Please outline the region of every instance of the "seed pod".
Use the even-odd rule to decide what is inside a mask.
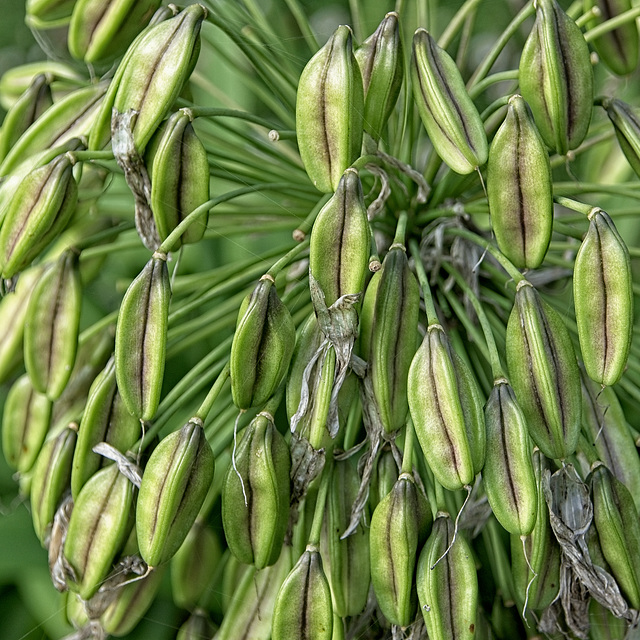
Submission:
[[[35,533],[42,544],[46,547],[46,540],[49,535],[55,513],[64,493],[68,489],[71,472],[71,464],[77,437],[75,428],[70,425],[55,438],[51,438],[44,443],[36,461],[32,478],[30,495],[32,516]]]
[[[126,541],[133,524],[133,508],[134,486],[119,470],[117,465],[113,464],[97,472],[88,480],[75,501],[71,515],[64,547],[64,555],[73,572],[73,576],[68,576],[69,589],[78,593],[85,600],[91,598],[97,591],[102,581],[108,574],[114,561]]]
[[[182,544],[193,524],[205,498],[213,477],[214,467],[214,458],[200,421],[194,418],[177,431],[164,438],[153,452],[144,471],[137,504],[136,524],[140,554],[147,564],[154,567],[170,559]]]
[[[44,272],[35,287],[30,299],[25,325],[24,346],[25,366],[33,386],[38,391],[45,394],[53,401],[60,397],[71,375],[77,350],[82,296],[78,256],[74,251],[68,250],[63,253],[53,266]]]
[[[519,269],[536,269],[544,260],[551,237],[553,222],[553,201],[551,168],[547,150],[529,113],[528,107],[520,95],[510,97],[507,115],[491,144],[487,168],[487,190],[493,230],[500,250]]]
[[[29,471],[36,460],[49,429],[51,413],[51,401],[45,396],[34,390],[27,375],[22,375],[12,386],[7,395],[3,413],[2,430],[2,437],[3,453],[9,467],[23,474]]]
[[[363,128],[376,142],[380,140],[385,126],[397,102],[404,75],[404,57],[402,43],[400,36],[398,14],[390,11],[385,17],[376,30],[354,53],[361,72],[365,99]]]
[[[176,640],[210,640],[213,636],[215,631],[215,627],[211,621],[206,611],[197,608],[181,626],[177,633]]]
[[[28,173],[18,186],[7,208],[0,231],[0,270],[3,278],[9,278],[26,267],[67,224],[75,209],[77,201],[77,186],[72,171],[72,163],[66,155],[60,155],[50,162]]]
[[[330,588],[323,569],[320,553],[315,547],[308,546],[280,588],[275,603],[272,627],[272,640],[332,640],[333,614]]]
[[[93,452],[93,447],[101,442],[106,442],[125,454],[135,443],[140,435],[140,424],[138,419],[129,413],[117,389],[114,360],[112,358],[104,369],[96,378],[91,386],[78,431],[78,440],[74,455],[71,482],[72,495],[76,497],[87,480],[101,467],[105,460],[103,457]]]
[[[329,193],[337,190],[339,182],[344,172],[360,155],[362,142],[364,99],[362,79],[358,65],[352,51],[352,32],[348,26],[341,25],[327,42],[306,65],[299,79],[296,104],[296,134],[302,162],[313,184],[322,192]]]
[[[72,10],[75,0],[26,0],[26,4],[25,9],[27,14],[45,21],[52,21],[62,19],[71,15]]]
[[[590,598],[589,603],[589,633],[591,640],[625,640],[629,625],[627,621],[623,619],[615,617],[613,613],[606,607],[598,602],[595,598]]]
[[[605,98],[602,103],[613,126],[620,147],[636,175],[640,176],[640,119],[634,109],[628,104],[620,100]]]
[[[506,339],[506,354],[512,384],[528,424],[530,436],[548,458],[564,459],[575,451],[580,430],[581,404],[580,377],[572,342],[567,329],[558,313],[543,301],[530,283],[523,279],[518,285],[514,306],[508,321]]]
[[[370,533],[371,579],[378,604],[386,619],[393,624],[405,627],[413,621],[416,613],[415,573],[416,561],[420,549],[430,531],[432,518],[430,506],[416,485],[411,475],[403,472],[396,482],[390,493],[380,501],[372,515]]]
[[[374,469],[372,475],[372,480],[369,495],[369,501],[370,509],[373,510],[392,489],[397,479],[399,470],[392,451],[388,448],[384,448]]]
[[[603,463],[596,463],[590,475],[593,495],[593,521],[596,527],[604,556],[621,590],[633,609],[640,609],[640,520],[632,497],[628,489],[614,477]]]
[[[608,214],[595,207],[589,215],[589,227],[575,259],[573,284],[576,319],[583,361],[588,375],[601,385],[613,385],[619,380],[625,369],[631,343],[633,326],[633,291],[630,256],[626,245]]]
[[[502,526],[511,533],[525,536],[531,533],[535,524],[537,500],[536,485],[531,456],[532,447],[529,438],[526,422],[512,388],[504,378],[495,381],[492,391],[485,407],[485,420],[487,432],[487,444],[485,464],[483,470],[484,486],[493,512]]]
[[[73,57],[90,65],[104,66],[119,57],[127,48],[150,19],[161,3],[160,0],[109,0],[77,0],[72,11],[67,43],[69,51]]]
[[[259,413],[247,428],[237,448],[234,460],[236,466],[230,465],[222,488],[222,520],[228,545],[233,554],[244,564],[253,564],[259,570],[276,562],[280,554],[289,518],[290,476],[291,463],[288,445],[276,428],[269,414]]]
[[[359,316],[359,333],[358,340],[360,357],[369,363],[371,347],[372,332],[375,316],[375,311],[378,288],[382,274],[382,270],[378,270],[373,275],[367,284]]]
[[[447,489],[454,490],[471,484],[484,463],[486,437],[481,395],[476,381],[468,367],[452,348],[448,338],[440,325],[434,324],[429,326],[426,334],[411,364],[408,381],[408,394],[409,406],[416,433],[427,462],[440,484]]]
[[[455,63],[446,51],[438,46],[430,34],[424,29],[420,28],[414,33],[411,72],[414,99],[423,123],[436,152],[451,169],[460,174],[469,174],[487,161],[488,153],[488,145],[483,123],[477,110],[466,90],[464,82]]]
[[[588,46],[578,26],[561,8],[555,0],[539,0],[536,4],[536,18],[532,31],[524,45],[519,66],[519,80],[521,94],[531,108],[540,134],[547,145],[561,155],[579,146],[586,136],[590,124],[593,100],[593,74]]]
[[[627,75],[635,71],[639,60],[640,45],[637,25],[634,20],[625,23],[614,29],[590,41],[599,58],[614,74],[622,76]],[[584,12],[592,16],[586,26],[591,29],[632,9],[631,0],[584,0]],[[593,13],[592,9],[597,9],[597,14]]]
[[[475,628],[478,605],[478,583],[474,557],[469,545],[460,533],[454,539],[454,526],[448,514],[440,514],[434,522],[432,532],[420,555],[417,571],[417,590],[421,608],[430,640],[462,640],[475,638]]]
[[[152,139],[147,154],[147,164],[151,181],[151,207],[160,239],[164,240],[183,219],[196,208],[209,200],[209,167],[206,150],[193,129],[189,114],[179,110],[169,118],[156,133]],[[176,250],[183,244],[198,242],[203,236],[207,226],[208,212],[204,212],[197,220],[193,222],[171,249]]]
[[[154,255],[126,291],[121,304],[116,328],[115,351],[115,367],[117,384],[122,398],[130,413],[142,420],[152,420],[159,404],[164,372],[168,314],[171,294],[169,276],[165,258]]]
[[[363,290],[370,250],[370,233],[360,178],[356,169],[348,169],[341,178],[334,195],[322,209],[315,220],[311,234],[310,243],[309,269],[321,288],[325,296],[325,304],[329,307],[339,298],[346,294],[357,294]]]
[[[231,348],[230,363],[231,388],[234,404],[240,409],[248,409],[252,406],[261,406],[273,395],[288,370],[295,342],[295,327],[288,308],[279,299],[273,278],[266,274],[261,279],[255,289],[243,302],[239,311],[237,324]]]

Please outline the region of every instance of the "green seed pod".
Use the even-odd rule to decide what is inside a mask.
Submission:
[[[628,489],[614,477],[604,464],[596,463],[590,475],[593,497],[593,521],[597,530],[604,556],[621,590],[633,609],[640,609],[640,520],[632,497]]]
[[[72,12],[73,6],[76,0],[26,0],[26,4],[25,8],[28,15],[32,16],[44,21],[52,21],[66,18],[70,16]]]
[[[419,601],[430,640],[463,640],[476,638],[475,628],[478,605],[478,583],[474,557],[470,547],[463,535],[458,532],[454,542],[454,526],[448,514],[439,514],[434,523],[432,532],[420,555],[417,571],[417,588]]]
[[[598,602],[595,598],[591,598],[589,602],[589,635],[592,640],[625,640],[629,626],[627,622],[623,619],[615,617],[610,610]]]
[[[607,98],[602,100],[602,105],[605,109],[612,124],[620,147],[631,167],[636,174],[640,177],[640,118],[634,109],[628,104],[620,100]]]
[[[50,423],[52,403],[46,396],[35,391],[27,375],[23,375],[13,384],[8,393],[4,407],[2,426],[2,443],[5,460],[10,468],[24,474],[31,469],[37,458],[49,429]]]
[[[308,175],[318,190],[329,193],[337,190],[343,173],[360,155],[362,141],[364,102],[362,79],[358,65],[352,51],[352,32],[348,26],[341,25],[327,42],[306,65],[299,79],[296,103],[296,132],[301,158]]]
[[[295,342],[295,327],[288,308],[283,304],[278,296],[273,278],[269,275],[264,275],[251,294],[247,296],[240,307],[236,329],[231,347],[230,364],[231,387],[234,404],[240,409],[248,409],[252,406],[261,406],[273,395],[287,372],[292,355]]]
[[[115,366],[117,385],[123,400],[130,413],[142,420],[150,420],[154,417],[159,403],[164,373],[167,327],[171,292],[168,270],[165,257],[154,255],[127,289],[121,304],[116,328],[115,349]]]
[[[193,612],[185,622],[181,626],[177,633],[176,640],[210,640],[213,636],[215,631],[215,627],[211,621],[206,611],[200,609]]]
[[[397,102],[404,75],[404,57],[402,43],[400,36],[398,14],[390,11],[385,17],[376,30],[354,53],[361,72],[365,98],[363,128],[377,143],[382,136],[386,124]]]
[[[511,533],[525,536],[531,533],[535,524],[537,500],[536,485],[531,455],[532,449],[524,416],[511,387],[505,379],[499,379],[495,382],[485,408],[485,421],[487,432],[487,443],[485,464],[482,473],[486,492],[493,512],[502,526]]]
[[[71,481],[72,495],[76,498],[85,482],[104,464],[105,458],[93,452],[93,447],[101,442],[106,442],[123,453],[127,452],[136,442],[140,436],[140,424],[138,419],[129,413],[117,389],[114,360],[112,358],[101,373],[97,376],[90,388],[86,405],[78,431],[78,440],[74,454]]]
[[[175,554],[184,541],[192,526],[203,503],[213,478],[214,468],[214,458],[200,421],[195,417],[177,431],[164,438],[152,453],[144,471],[137,504],[136,524],[140,554],[147,564],[154,567],[167,561]]]
[[[331,589],[334,613],[341,618],[358,615],[365,608],[369,591],[370,577],[369,533],[361,523],[353,534],[344,539],[340,538],[350,524],[352,507],[360,487],[360,479],[354,457],[345,460],[335,461],[332,469],[327,498],[323,534],[321,538],[321,553],[325,561],[325,571]]]
[[[35,533],[45,548],[55,513],[64,493],[68,489],[71,472],[71,464],[77,437],[75,426],[70,425],[55,438],[51,438],[44,443],[36,461],[32,478],[30,495],[32,516]]]
[[[189,114],[179,110],[170,117],[154,135],[147,151],[149,174],[151,181],[151,207],[160,239],[164,240],[183,219],[196,208],[209,200],[209,166],[206,149],[194,131]],[[198,242],[203,236],[207,226],[208,212],[204,212],[182,235],[180,239],[170,250],[176,250],[183,244]]]
[[[483,402],[478,385],[468,367],[452,348],[443,328],[438,324],[429,325],[426,335],[411,364],[408,381],[408,394],[409,406],[416,433],[427,462],[440,484],[447,489],[454,490],[470,485],[484,464],[486,434],[482,408]]]
[[[222,549],[219,539],[212,529],[200,520],[196,519],[185,540],[171,560],[171,581],[173,600],[178,607],[191,611],[195,609],[205,593],[222,558]]]
[[[339,298],[346,294],[356,294],[363,291],[365,276],[367,272],[370,249],[370,233],[360,178],[356,170],[350,168],[345,171],[340,180],[335,193],[319,213],[312,228],[310,244],[309,270],[321,288],[325,296],[325,304],[329,307]]]
[[[547,457],[555,459],[564,459],[575,451],[580,430],[581,406],[580,376],[571,339],[564,323],[559,314],[543,301],[530,283],[523,279],[518,285],[514,306],[508,321],[506,339],[506,354],[512,384],[528,424],[530,436]]]
[[[545,143],[562,156],[579,146],[586,136],[590,124],[593,101],[593,74],[588,46],[581,31],[574,21],[566,14],[555,0],[537,0],[535,23],[522,51],[519,68],[519,80],[521,94],[531,108],[538,128]]]
[[[393,624],[403,627],[407,626],[414,620],[417,604],[415,588],[415,570],[418,554],[431,529],[432,516],[429,504],[416,485],[411,474],[402,473],[389,494],[383,498],[377,506],[371,518],[370,538],[371,579],[378,604],[386,619]]]
[[[9,278],[26,267],[67,224],[75,209],[77,201],[77,185],[72,172],[72,163],[66,155],[60,155],[50,162],[28,173],[18,186],[7,208],[0,231],[0,271],[3,278]]]
[[[108,2],[104,0],[76,0],[71,17],[67,42],[69,51],[73,57],[90,65],[104,66],[119,57],[127,48],[150,19],[161,3],[160,0],[112,0]]]
[[[234,555],[244,564],[254,564],[258,570],[275,563],[280,555],[289,518],[290,478],[290,459],[289,448],[283,437],[276,428],[270,415],[261,412],[250,424],[238,445],[234,460],[235,465],[230,465],[222,488],[222,520],[228,546]]]
[[[529,113],[528,107],[520,95],[510,97],[506,118],[494,137],[490,149],[487,167],[487,190],[493,230],[500,250],[519,269],[536,269],[544,260],[551,237],[553,222],[553,202],[551,169],[548,152]]]
[[[69,588],[78,593],[86,601],[97,592],[100,585],[111,569],[112,565],[125,543],[133,525],[133,509],[134,487],[130,480],[121,473],[117,465],[113,464],[97,472],[87,481],[74,503],[64,546],[64,555],[73,572],[73,576],[68,577]]]
[[[372,480],[369,495],[369,505],[372,512],[386,495],[390,493],[397,479],[399,470],[392,451],[388,448],[384,448],[374,469],[372,475]]]
[[[436,152],[451,169],[460,174],[469,174],[488,161],[488,145],[483,123],[476,108],[468,94],[462,77],[455,63],[446,51],[439,47],[430,34],[424,29],[420,28],[414,33],[411,72],[414,99],[423,123]]]
[[[636,70],[638,64],[640,51],[640,40],[636,23],[632,20],[591,40],[592,45],[597,53],[599,58],[614,74],[622,76],[630,74]],[[591,11],[591,18],[587,24],[588,28],[591,29],[632,9],[632,4],[630,0],[585,0],[584,5],[585,13],[597,8],[597,16]]]
[[[59,398],[70,378],[74,364],[77,351],[82,295],[78,255],[70,250],[64,252],[56,262],[42,274],[30,298],[25,324],[24,345],[24,356],[26,369],[34,388],[54,401]]]
[[[589,215],[589,227],[575,259],[573,284],[575,312],[582,357],[587,374],[595,381],[602,385],[613,385],[619,380],[625,369],[631,343],[633,327],[633,287],[630,256],[626,245],[608,214],[595,207]]]
[[[280,588],[275,603],[272,626],[272,640],[332,640],[333,617],[331,593],[323,568],[320,554],[316,547],[308,546]]]
[[[393,246],[384,260],[378,286],[371,330],[369,360],[370,374],[379,415],[386,432],[391,433],[403,427],[408,413],[407,385],[409,369],[417,347],[417,332],[420,301],[420,293],[418,283],[410,269],[404,247]]]
[[[370,358],[372,332],[375,316],[375,311],[378,287],[380,283],[380,279],[383,271],[379,270],[373,274],[373,275],[367,284],[359,316],[359,356],[368,362]]]

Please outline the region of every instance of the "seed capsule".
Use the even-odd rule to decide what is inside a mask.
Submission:
[[[457,173],[466,174],[473,172],[487,161],[488,153],[488,145],[483,123],[477,110],[466,90],[464,82],[455,63],[446,51],[438,46],[430,34],[424,29],[420,28],[414,33],[411,72],[414,99],[423,123],[435,150],[445,163]]]
[[[415,568],[419,550],[430,532],[432,517],[430,507],[426,499],[416,486],[412,477],[408,474],[401,474],[390,493],[382,499],[375,509],[371,521],[370,535],[371,579],[379,606],[387,620],[404,628],[414,620],[417,605],[415,587]]]
[[[430,640],[463,640],[476,638],[475,628],[478,605],[478,582],[474,558],[469,545],[460,533],[454,538],[454,525],[447,513],[436,518],[432,532],[420,555],[417,571],[417,588],[420,605]]]
[[[165,258],[153,256],[127,290],[121,304],[116,328],[115,355],[116,379],[121,396],[130,413],[142,420],[151,420],[155,415],[160,399],[164,370],[168,314],[171,294],[168,270]]]
[[[361,73],[352,51],[352,32],[348,26],[341,25],[329,40],[306,65],[299,79],[296,104],[296,130],[298,145],[303,164],[313,184],[322,192],[329,193],[337,190],[339,182],[344,172],[359,156],[362,142],[364,98]]]
[[[376,30],[354,53],[361,72],[365,98],[363,128],[376,141],[380,140],[386,124],[395,106],[401,88],[404,75],[404,57],[402,43],[400,38],[398,14],[390,11],[385,17]]]
[[[160,239],[164,240],[183,219],[197,207],[209,200],[209,167],[206,150],[194,130],[189,117],[186,113],[179,111],[171,116],[152,138],[147,155],[148,159],[147,164],[151,181],[151,207]],[[183,244],[198,242],[203,236],[207,226],[208,212],[204,212],[182,235],[177,243],[171,249],[176,250]]]
[[[230,465],[224,481],[222,492],[222,519],[227,543],[233,554],[243,563],[255,565],[258,570],[275,563],[280,555],[289,518],[290,470],[291,465],[289,449],[283,437],[276,428],[270,415],[261,413],[250,424],[238,445],[234,459],[235,467]]]
[[[640,176],[640,119],[634,109],[628,104],[620,100],[607,98],[602,100],[602,105],[605,109],[614,129],[620,147],[636,175]]]
[[[574,265],[574,300],[579,339],[585,369],[592,379],[602,385],[613,385],[619,380],[625,369],[631,343],[633,327],[633,292],[630,256],[626,245],[609,216],[601,209],[594,209],[589,216],[590,224],[576,257]]]
[[[335,193],[319,213],[314,223],[311,235],[309,264],[310,272],[317,281],[325,296],[325,304],[329,307],[339,298],[346,294],[357,294],[363,290],[370,250],[370,233],[360,178],[356,169],[348,169],[341,178]]]
[[[521,269],[536,269],[544,260],[551,237],[553,221],[553,202],[551,169],[548,153],[531,117],[526,102],[518,95],[510,97],[506,118],[492,141],[487,167],[487,189],[492,225],[499,248],[515,266]]]
[[[237,324],[231,348],[230,367],[231,387],[234,404],[241,409],[263,405],[277,389],[289,367],[295,342],[295,327],[288,308],[283,304],[278,296],[274,281],[270,276],[264,276],[253,291],[243,302],[239,311]]]
[[[70,16],[75,0],[26,0],[26,4],[25,8],[28,15],[38,18],[44,21],[52,21],[65,18]]]
[[[506,355],[512,383],[529,428],[529,433],[536,444],[548,458],[563,459],[575,452],[580,429],[581,405],[580,377],[572,342],[567,329],[558,313],[542,300],[534,288],[525,280],[518,285],[514,306],[508,321],[506,339]]]
[[[520,60],[519,73],[520,92],[530,106],[537,126],[545,143],[559,154],[563,155],[580,145],[586,136],[590,124],[593,100],[593,74],[588,47],[582,33],[576,24],[561,8],[555,0],[536,0],[536,19],[531,33],[525,43]]]
[[[140,554],[147,564],[154,567],[170,559],[182,544],[193,524],[205,498],[213,477],[214,458],[199,420],[195,419],[185,424],[181,429],[164,438],[153,452],[145,468],[137,502],[136,525]]]

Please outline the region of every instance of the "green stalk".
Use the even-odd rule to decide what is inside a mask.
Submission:
[[[418,245],[415,240],[410,240],[409,245],[411,253],[413,257],[416,271],[423,293],[428,325],[439,324],[439,320],[435,308],[428,280],[422,262]]]
[[[216,379],[210,390],[198,409],[195,414],[195,416],[200,418],[204,422],[208,416],[224,385],[229,377],[230,368],[228,363],[227,363]]]
[[[589,42],[629,22],[635,21],[640,15],[640,7],[634,7],[586,31],[584,35],[586,41]]]

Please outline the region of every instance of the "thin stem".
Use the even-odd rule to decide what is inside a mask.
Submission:
[[[636,18],[640,16],[640,7],[634,7],[606,21],[587,31],[584,35],[585,40],[589,42],[629,22],[635,21]]]
[[[324,512],[328,489],[330,469],[325,468],[322,478],[316,501],[313,519],[310,533],[308,541],[308,545],[319,546],[323,521],[324,517]]]
[[[431,325],[439,323],[426,273],[423,266],[418,245],[415,240],[410,240],[409,244],[411,253],[414,259],[416,271],[423,293],[423,295],[428,324]]]
[[[485,78],[473,86],[473,88],[469,90],[469,96],[473,99],[477,97],[485,91],[489,87],[500,82],[518,80],[519,74],[518,70],[514,69],[495,73]]]
[[[438,40],[438,44],[442,49],[446,49],[451,43],[464,24],[469,15],[477,8],[481,0],[467,0],[456,13],[441,36]]]
[[[228,362],[216,379],[210,390],[198,409],[195,414],[195,416],[200,418],[203,422],[205,421],[230,374],[230,367]]]
[[[401,472],[404,473],[412,474],[413,468],[413,459],[414,437],[414,429],[411,417],[409,417],[406,423],[404,447]]]
[[[408,219],[408,214],[406,211],[402,211],[399,216],[395,235],[393,245],[400,245],[404,246],[405,242],[405,237]]]
[[[294,247],[286,254],[273,264],[273,265],[267,272],[268,275],[274,278],[278,275],[281,270],[287,266],[297,258],[305,251],[307,250],[309,244],[309,240],[308,238]]]
[[[591,205],[585,204],[569,198],[563,196],[559,196],[555,195],[554,198],[555,202],[560,205],[571,210],[584,214],[586,216],[590,216],[594,210],[599,210],[599,208]]]
[[[180,109],[192,118],[205,117],[205,118],[216,117],[231,117],[247,121],[264,127],[270,130],[279,128],[274,123],[248,112],[234,109],[207,107],[195,105]]]

